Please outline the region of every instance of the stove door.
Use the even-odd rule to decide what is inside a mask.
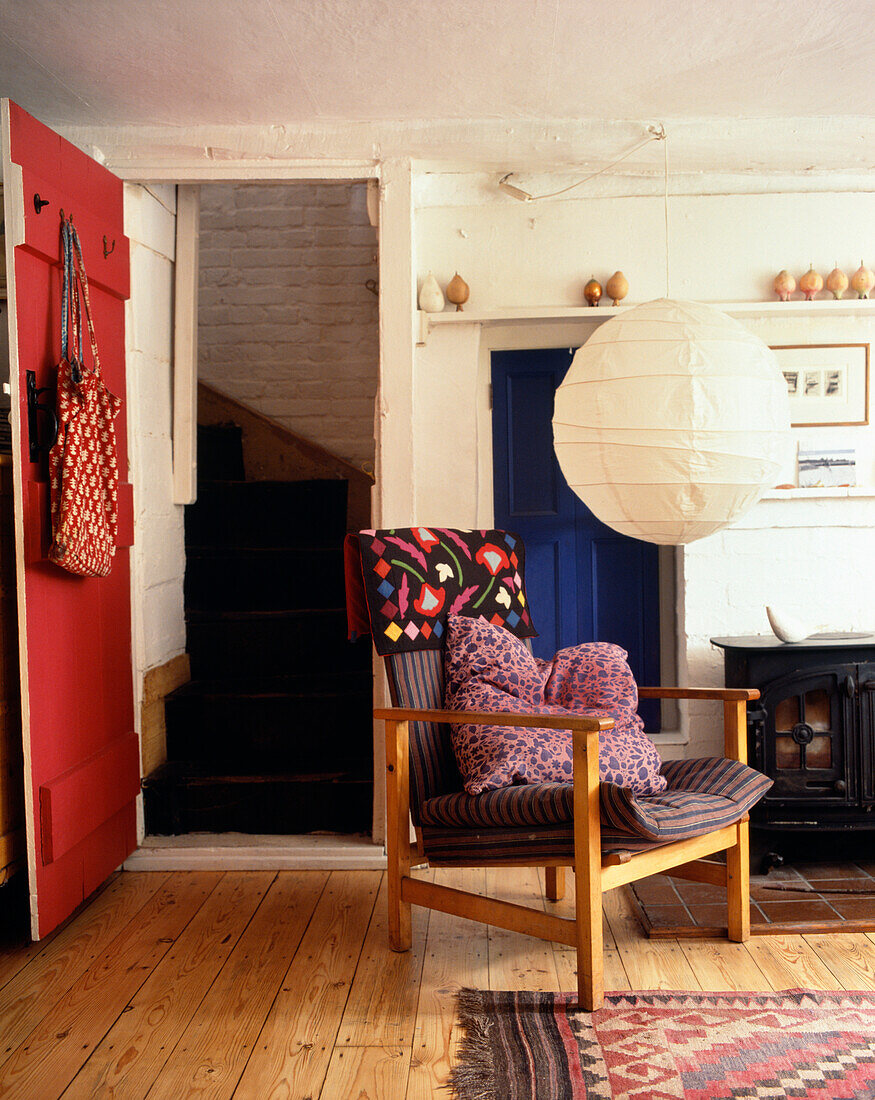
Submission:
[[[858,686],[858,665],[841,665],[795,673],[774,682],[762,694],[762,708],[766,712],[760,749],[763,769],[775,781],[764,802],[769,803],[805,803],[812,806],[856,805],[858,801],[858,749],[855,717]]]

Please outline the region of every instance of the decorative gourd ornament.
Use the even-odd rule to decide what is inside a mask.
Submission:
[[[786,302],[790,300],[790,295],[796,290],[796,279],[784,268],[776,277],[774,281],[774,289],[780,300]]]
[[[457,272],[446,288],[446,296],[449,301],[456,305],[456,311],[462,311],[463,304],[468,300],[470,292],[470,288]]]
[[[612,305],[617,306],[622,299],[627,295],[629,287],[628,281],[621,271],[616,271],[607,281],[605,289],[607,294],[612,300]]]
[[[875,284],[875,274],[863,264],[861,259],[861,265],[851,278],[850,285],[852,289],[857,295],[858,299],[868,299],[870,292]]]
[[[827,277],[826,284],[826,288],[832,293],[834,300],[840,300],[845,292],[848,288],[849,282],[848,278],[844,272],[840,270],[837,264]]]
[[[803,291],[806,301],[813,301],[817,293],[823,289],[823,278],[814,269],[812,264],[807,272],[803,275],[799,281],[799,289]]]
[[[439,313],[444,309],[445,303],[444,296],[438,283],[433,273],[429,272],[422,284],[419,295],[419,308],[427,313]]]
[[[597,306],[602,296],[603,289],[600,283],[593,277],[586,283],[584,290],[584,295],[585,299],[590,306]]]

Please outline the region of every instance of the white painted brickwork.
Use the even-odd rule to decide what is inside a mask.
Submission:
[[[377,277],[376,231],[367,221],[365,184],[292,183],[271,185],[211,184],[201,188],[199,341],[199,379],[356,465],[374,462],[374,403],[378,373],[378,300],[364,283]]]

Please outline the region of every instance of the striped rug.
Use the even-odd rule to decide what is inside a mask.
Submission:
[[[784,1097],[852,1100],[875,1099],[875,994],[858,992],[705,993],[649,992],[607,994],[604,1008],[591,1014],[576,1010],[574,994],[462,990],[458,996],[458,1012],[465,1036],[449,1083],[457,1100],[660,1100],[671,1097],[691,1100],[777,1100]]]

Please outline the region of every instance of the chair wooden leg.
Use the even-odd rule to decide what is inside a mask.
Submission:
[[[749,871],[749,828],[746,821],[737,823],[738,835],[737,843],[727,851],[727,883],[728,935],[729,939],[736,942],[743,942],[750,937],[750,894]]]
[[[558,866],[549,866],[545,868],[546,894],[547,900],[554,902],[562,900],[565,895],[566,880],[565,879],[565,868]]]
[[[399,952],[409,950],[412,944],[411,904],[402,900],[402,879],[409,874],[411,865],[409,806],[409,723],[386,720],[387,813],[387,867],[388,929],[390,949]]]
[[[575,731],[573,742],[575,885],[578,985],[579,1004],[584,1011],[595,1011],[603,1005],[604,996],[602,898],[598,750],[598,733],[584,736]]]

